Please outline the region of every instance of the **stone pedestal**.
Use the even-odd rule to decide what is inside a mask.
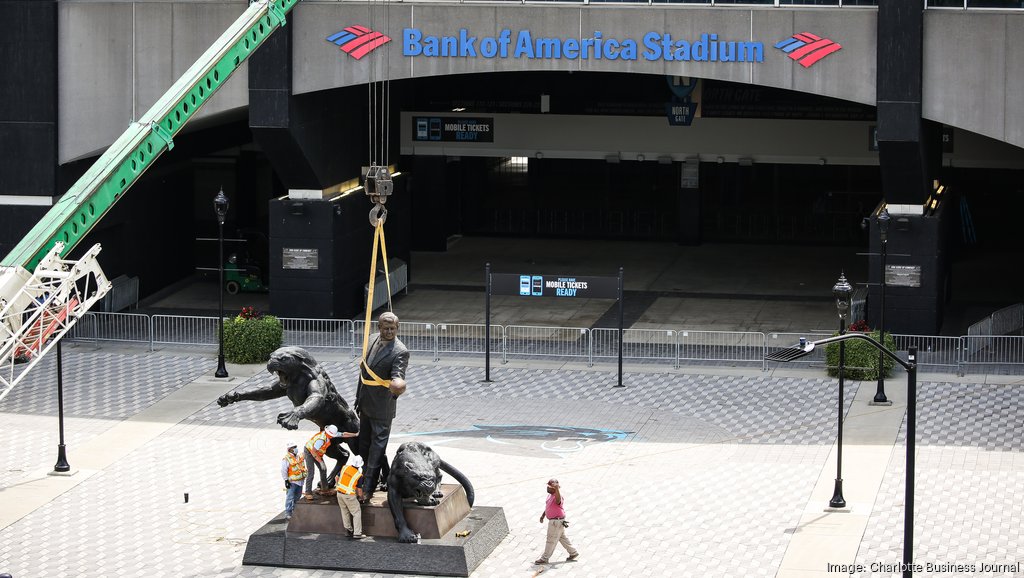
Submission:
[[[420,506],[412,502],[404,504],[404,512],[410,528],[426,539],[439,539],[469,513],[470,509],[464,488],[458,484],[442,484],[440,489],[443,494],[438,505],[430,507]],[[287,529],[293,532],[345,534],[337,499],[334,495],[325,497],[316,496],[312,502],[298,501]],[[385,492],[376,492],[368,504],[362,505],[362,521],[364,534],[377,537],[397,537],[396,531]]]
[[[345,533],[336,497],[317,497],[314,501],[298,503],[289,522],[280,514],[249,537],[242,564],[253,565],[406,574],[468,576],[493,550],[509,532],[502,508],[490,507],[469,507],[464,490],[459,484],[444,484],[441,489],[444,494],[439,505],[430,507],[405,504],[404,511],[411,528],[422,536],[417,544],[398,544],[385,493],[379,492],[362,508],[364,531],[369,537],[362,540],[350,540]]]

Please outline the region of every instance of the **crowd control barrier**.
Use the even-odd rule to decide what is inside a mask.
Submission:
[[[678,329],[627,329],[623,331],[622,358],[631,363],[675,368],[697,364],[768,369],[767,356],[772,352],[795,345],[802,337],[812,341],[833,335],[826,332],[736,332]],[[590,366],[615,362],[619,354],[618,329],[511,325],[491,325],[491,359],[510,360],[553,359],[585,363]],[[72,329],[64,339],[80,342],[110,342],[142,344],[153,350],[159,345],[182,346],[217,346],[217,317],[89,312]],[[890,334],[895,341],[897,353],[905,358],[908,347],[918,347],[918,365],[926,371],[956,373],[1024,373],[1024,336],[974,335],[955,337]],[[419,359],[439,360],[443,357],[483,356],[487,350],[485,324],[418,322],[401,321],[400,338]],[[361,354],[364,320],[281,318],[284,344],[312,349],[348,352],[355,358]],[[826,366],[824,346],[791,363],[822,368]]]

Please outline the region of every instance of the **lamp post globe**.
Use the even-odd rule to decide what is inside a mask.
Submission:
[[[839,341],[838,379],[838,404],[837,459],[837,471],[834,488],[834,494],[829,503],[830,507],[837,508],[842,508],[847,505],[843,495],[842,462],[843,419],[844,401],[845,341]],[[839,335],[846,334],[847,320],[850,310],[853,288],[846,278],[842,272],[832,291],[836,302],[839,319]]]
[[[880,342],[885,346],[885,328],[884,324],[885,304],[885,283],[887,248],[888,232],[891,218],[887,209],[884,205],[877,217],[880,240],[880,276],[879,280],[880,298],[879,319],[878,326]],[[885,369],[883,352],[879,351],[878,374],[876,392],[873,398],[874,403],[884,404],[889,402],[884,390]]]
[[[229,206],[228,199],[221,188],[213,201],[214,208],[218,223],[218,264],[219,280],[218,284],[219,294],[219,315],[218,328],[219,340],[218,365],[215,374],[216,378],[225,378],[229,376],[225,366],[224,345],[224,295],[224,277],[223,246],[224,240],[223,227]]]
[[[224,224],[229,205],[229,201],[222,188],[221,188],[213,200],[214,210],[220,225]]]
[[[849,314],[853,289],[851,285],[846,278],[844,273],[842,273],[833,288],[832,292],[835,299],[839,317],[841,320],[845,321]]]

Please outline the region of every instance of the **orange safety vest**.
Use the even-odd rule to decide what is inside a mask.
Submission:
[[[338,494],[344,494],[351,495],[356,493],[355,489],[363,476],[355,466],[347,465],[338,478],[336,486]]]
[[[302,456],[287,453],[285,456],[288,464],[287,469],[288,477],[288,481],[293,482],[298,482],[304,480],[307,475],[307,469]]]
[[[309,439],[304,448],[307,450],[316,458],[321,459],[325,453],[331,442],[331,438],[324,431],[320,431]],[[323,440],[324,443],[319,450],[315,448],[314,444],[319,440]]]

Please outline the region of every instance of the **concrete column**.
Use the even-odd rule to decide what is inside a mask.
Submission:
[[[0,39],[0,98],[4,106],[0,119],[0,196],[0,255],[5,255],[47,211],[50,199],[57,191],[57,4],[56,0],[16,0],[4,3],[5,30]]]
[[[928,197],[941,165],[941,126],[922,119],[923,7],[919,0],[887,0],[879,3],[877,25],[877,102],[879,158],[885,202],[920,207]],[[947,230],[942,225],[943,210],[930,215],[894,215],[888,248],[888,264],[920,268],[920,282],[918,287],[887,287],[886,311],[887,331],[910,333],[936,334],[941,326],[948,255],[944,249]],[[877,320],[881,269],[875,256],[870,270],[872,318]],[[872,217],[871,240],[873,252],[878,252],[879,246],[877,227]],[[894,257],[898,254],[910,255],[906,257]]]

